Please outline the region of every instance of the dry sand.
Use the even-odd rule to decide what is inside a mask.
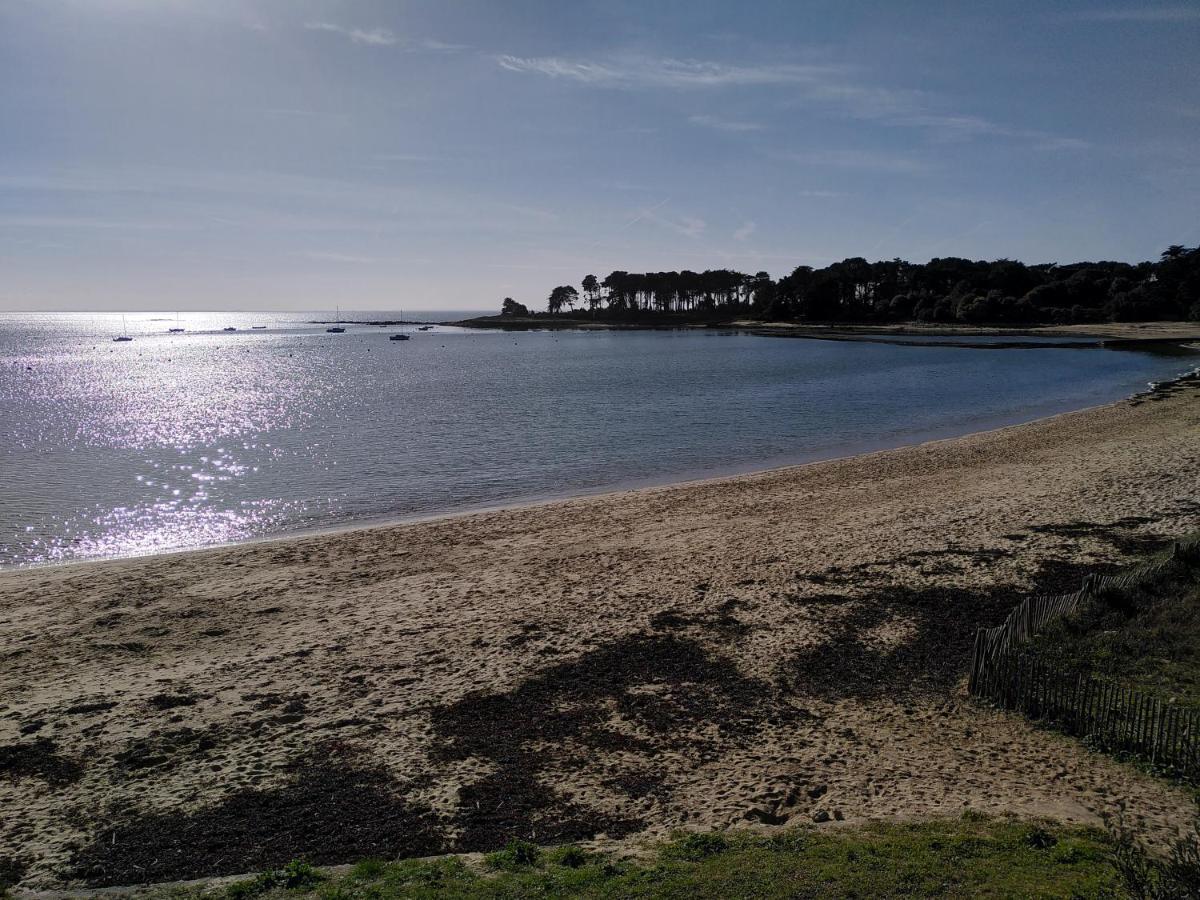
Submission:
[[[949,441],[752,475],[445,519],[147,558],[0,573],[0,866],[24,873],[24,886],[125,883],[247,871],[299,854],[331,863],[362,856],[487,849],[517,833],[546,842],[658,835],[671,828],[807,822],[821,812],[846,821],[953,814],[969,809],[1094,822],[1124,802],[1159,837],[1189,820],[1193,804],[1186,793],[1013,716],[980,709],[963,698],[962,675],[974,628],[998,622],[1024,590],[1073,588],[1084,568],[1125,560],[1157,539],[1200,527],[1200,390],[1193,386],[1153,402],[1125,403]]]

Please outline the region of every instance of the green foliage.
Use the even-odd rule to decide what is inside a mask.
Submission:
[[[730,841],[726,836],[717,832],[692,833],[668,846],[663,851],[664,858],[698,861],[725,851],[730,847]]]
[[[537,845],[522,840],[514,839],[507,844],[502,850],[487,854],[484,859],[490,868],[502,870],[514,870],[536,866],[540,859],[541,851]]]
[[[1115,680],[1143,692],[1154,693],[1169,703],[1200,708],[1200,571],[1194,567],[1112,594],[1103,594],[1073,615],[1050,624],[1031,644],[1031,649],[1047,660],[1070,669]],[[1103,749],[1093,737],[1088,745],[1095,749]]]
[[[1057,844],[1057,839],[1053,834],[1040,824],[1035,824],[1026,831],[1024,838],[1025,843],[1030,847],[1034,849],[1042,850],[1050,848]]]
[[[752,833],[690,834],[671,841],[648,863],[614,862],[571,846],[543,852],[519,841],[488,857],[489,869],[477,872],[456,857],[434,860],[360,864],[344,877],[294,892],[327,900],[414,898],[598,898],[776,898],[801,896],[914,897],[1034,896],[1057,897],[1110,895],[1121,883],[1112,861],[1112,849],[1103,833],[1087,829],[970,816],[959,819],[913,824],[878,824],[857,829],[818,830],[810,827],[763,835]],[[490,866],[499,857],[506,861],[501,867]]]
[[[1108,821],[1113,848],[1114,865],[1129,896],[1138,900],[1175,900],[1175,898],[1200,897],[1200,816],[1198,816],[1190,832],[1176,839],[1165,857],[1152,854],[1121,818]]]
[[[577,846],[569,845],[552,850],[548,857],[551,864],[572,868],[579,868],[587,864],[590,859],[590,855]]]
[[[358,862],[353,868],[349,877],[359,880],[371,880],[380,877],[387,868],[387,863],[381,860],[375,859],[369,859]]]
[[[266,894],[278,888],[294,891],[313,888],[325,880],[325,875],[305,861],[293,860],[280,869],[263,872],[252,879],[231,884],[226,889],[226,896],[232,900],[244,900]]]

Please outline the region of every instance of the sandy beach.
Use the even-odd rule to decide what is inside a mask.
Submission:
[[[243,872],[301,854],[320,862],[491,848],[517,834],[544,842],[637,840],[674,829],[955,815],[966,809],[1096,823],[1124,803],[1148,833],[1162,836],[1191,819],[1189,794],[1018,718],[981,709],[963,696],[964,667],[975,627],[998,622],[1022,593],[1074,587],[1084,572],[1120,563],[1164,539],[1200,527],[1200,388],[1191,386],[1154,401],[1121,403],[949,441],[749,475],[450,518],[169,555],[0,572],[0,863],[23,873],[23,887],[130,883]]]

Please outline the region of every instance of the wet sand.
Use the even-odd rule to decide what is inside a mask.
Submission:
[[[974,628],[1000,621],[1024,591],[1074,588],[1083,572],[1129,559],[1159,541],[1200,526],[1200,389],[1192,385],[1137,404],[1127,402],[947,441],[750,475],[449,518],[161,556],[0,573],[0,864],[32,886],[133,883],[249,871],[305,854],[315,862],[492,848],[515,835],[545,842],[635,840],[671,829],[953,815],[968,809],[1094,822],[1123,803],[1159,837],[1188,821],[1194,806],[1186,792],[1084,749],[1080,743],[966,702],[962,681]]]

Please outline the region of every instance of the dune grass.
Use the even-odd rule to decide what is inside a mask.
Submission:
[[[1042,657],[1064,667],[1118,681],[1125,686],[1156,695],[1165,701],[1200,709],[1200,562],[1193,551],[1186,566],[1132,588],[1100,595],[1095,602],[1087,603],[1078,613],[1051,624],[1032,643],[1032,649]]]
[[[243,899],[253,896],[308,897],[320,900],[359,898],[640,898],[925,897],[1077,897],[1114,896],[1119,882],[1109,841],[1101,831],[1048,824],[968,815],[960,819],[908,824],[876,824],[854,829],[794,829],[767,836],[748,832],[691,834],[662,845],[639,861],[622,861],[569,846],[546,850],[520,842],[485,857],[482,865],[471,864],[458,857],[394,862],[364,861],[345,874],[327,875],[292,864],[290,888],[284,876],[268,873],[224,888],[226,897]]]

